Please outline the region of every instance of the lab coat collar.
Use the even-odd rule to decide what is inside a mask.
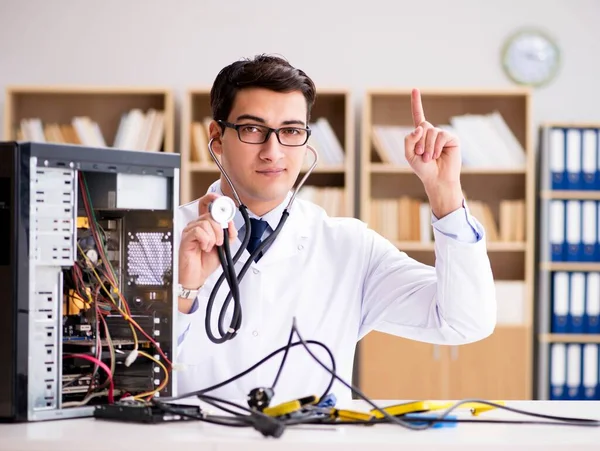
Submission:
[[[297,209],[293,206],[288,218],[279,235],[271,245],[268,250],[258,262],[251,263],[258,267],[272,264],[293,256],[297,254],[302,247],[300,243],[308,237],[308,229],[299,227],[298,213]],[[292,192],[288,192],[285,200],[271,211],[261,217],[257,216],[248,209],[249,217],[260,219],[267,221],[273,232],[279,223],[282,214],[292,195]],[[238,210],[234,218],[234,225],[239,232],[244,226],[244,220],[242,215]],[[222,195],[221,182],[222,181],[218,180],[209,187],[208,192],[212,192]],[[231,254],[235,255],[241,244],[239,237],[231,246]],[[239,262],[246,262],[250,254],[245,250],[240,257]]]

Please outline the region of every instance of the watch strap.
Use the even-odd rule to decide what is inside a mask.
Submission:
[[[186,288],[179,284],[178,289],[178,295],[180,298],[187,299],[194,299],[197,297],[198,293],[202,287],[201,285],[199,288],[195,289]]]

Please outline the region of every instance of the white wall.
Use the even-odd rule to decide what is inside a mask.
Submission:
[[[279,53],[312,76],[318,85],[347,86],[354,90],[358,107],[365,87],[386,86],[451,87],[455,86],[502,87],[511,84],[502,72],[499,55],[504,39],[517,28],[526,25],[541,27],[556,38],[562,50],[562,68],[553,85],[536,91],[533,104],[534,124],[544,121],[600,121],[600,59],[597,49],[600,44],[600,0],[437,0],[433,1],[355,0],[336,1],[318,0],[287,1],[277,0],[105,0],[99,1],[69,0],[0,0],[0,104],[4,104],[4,89],[7,84],[65,84],[168,85],[175,89],[179,106],[186,86],[210,85],[219,69],[233,60],[258,53]]]

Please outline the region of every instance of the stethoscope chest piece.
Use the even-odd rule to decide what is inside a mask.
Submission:
[[[220,224],[223,229],[227,228],[230,221],[232,221],[235,216],[236,211],[236,207],[234,201],[230,198],[226,196],[221,196],[210,203],[209,208],[209,212],[211,213],[212,219]]]

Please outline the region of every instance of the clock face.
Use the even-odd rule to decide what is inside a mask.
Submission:
[[[531,30],[533,31],[522,31],[510,37],[505,46],[503,54],[503,66],[508,76],[514,81],[519,84],[533,86],[540,86],[546,84],[553,78],[557,71],[559,64],[559,50],[555,43],[549,38],[539,31]]]

